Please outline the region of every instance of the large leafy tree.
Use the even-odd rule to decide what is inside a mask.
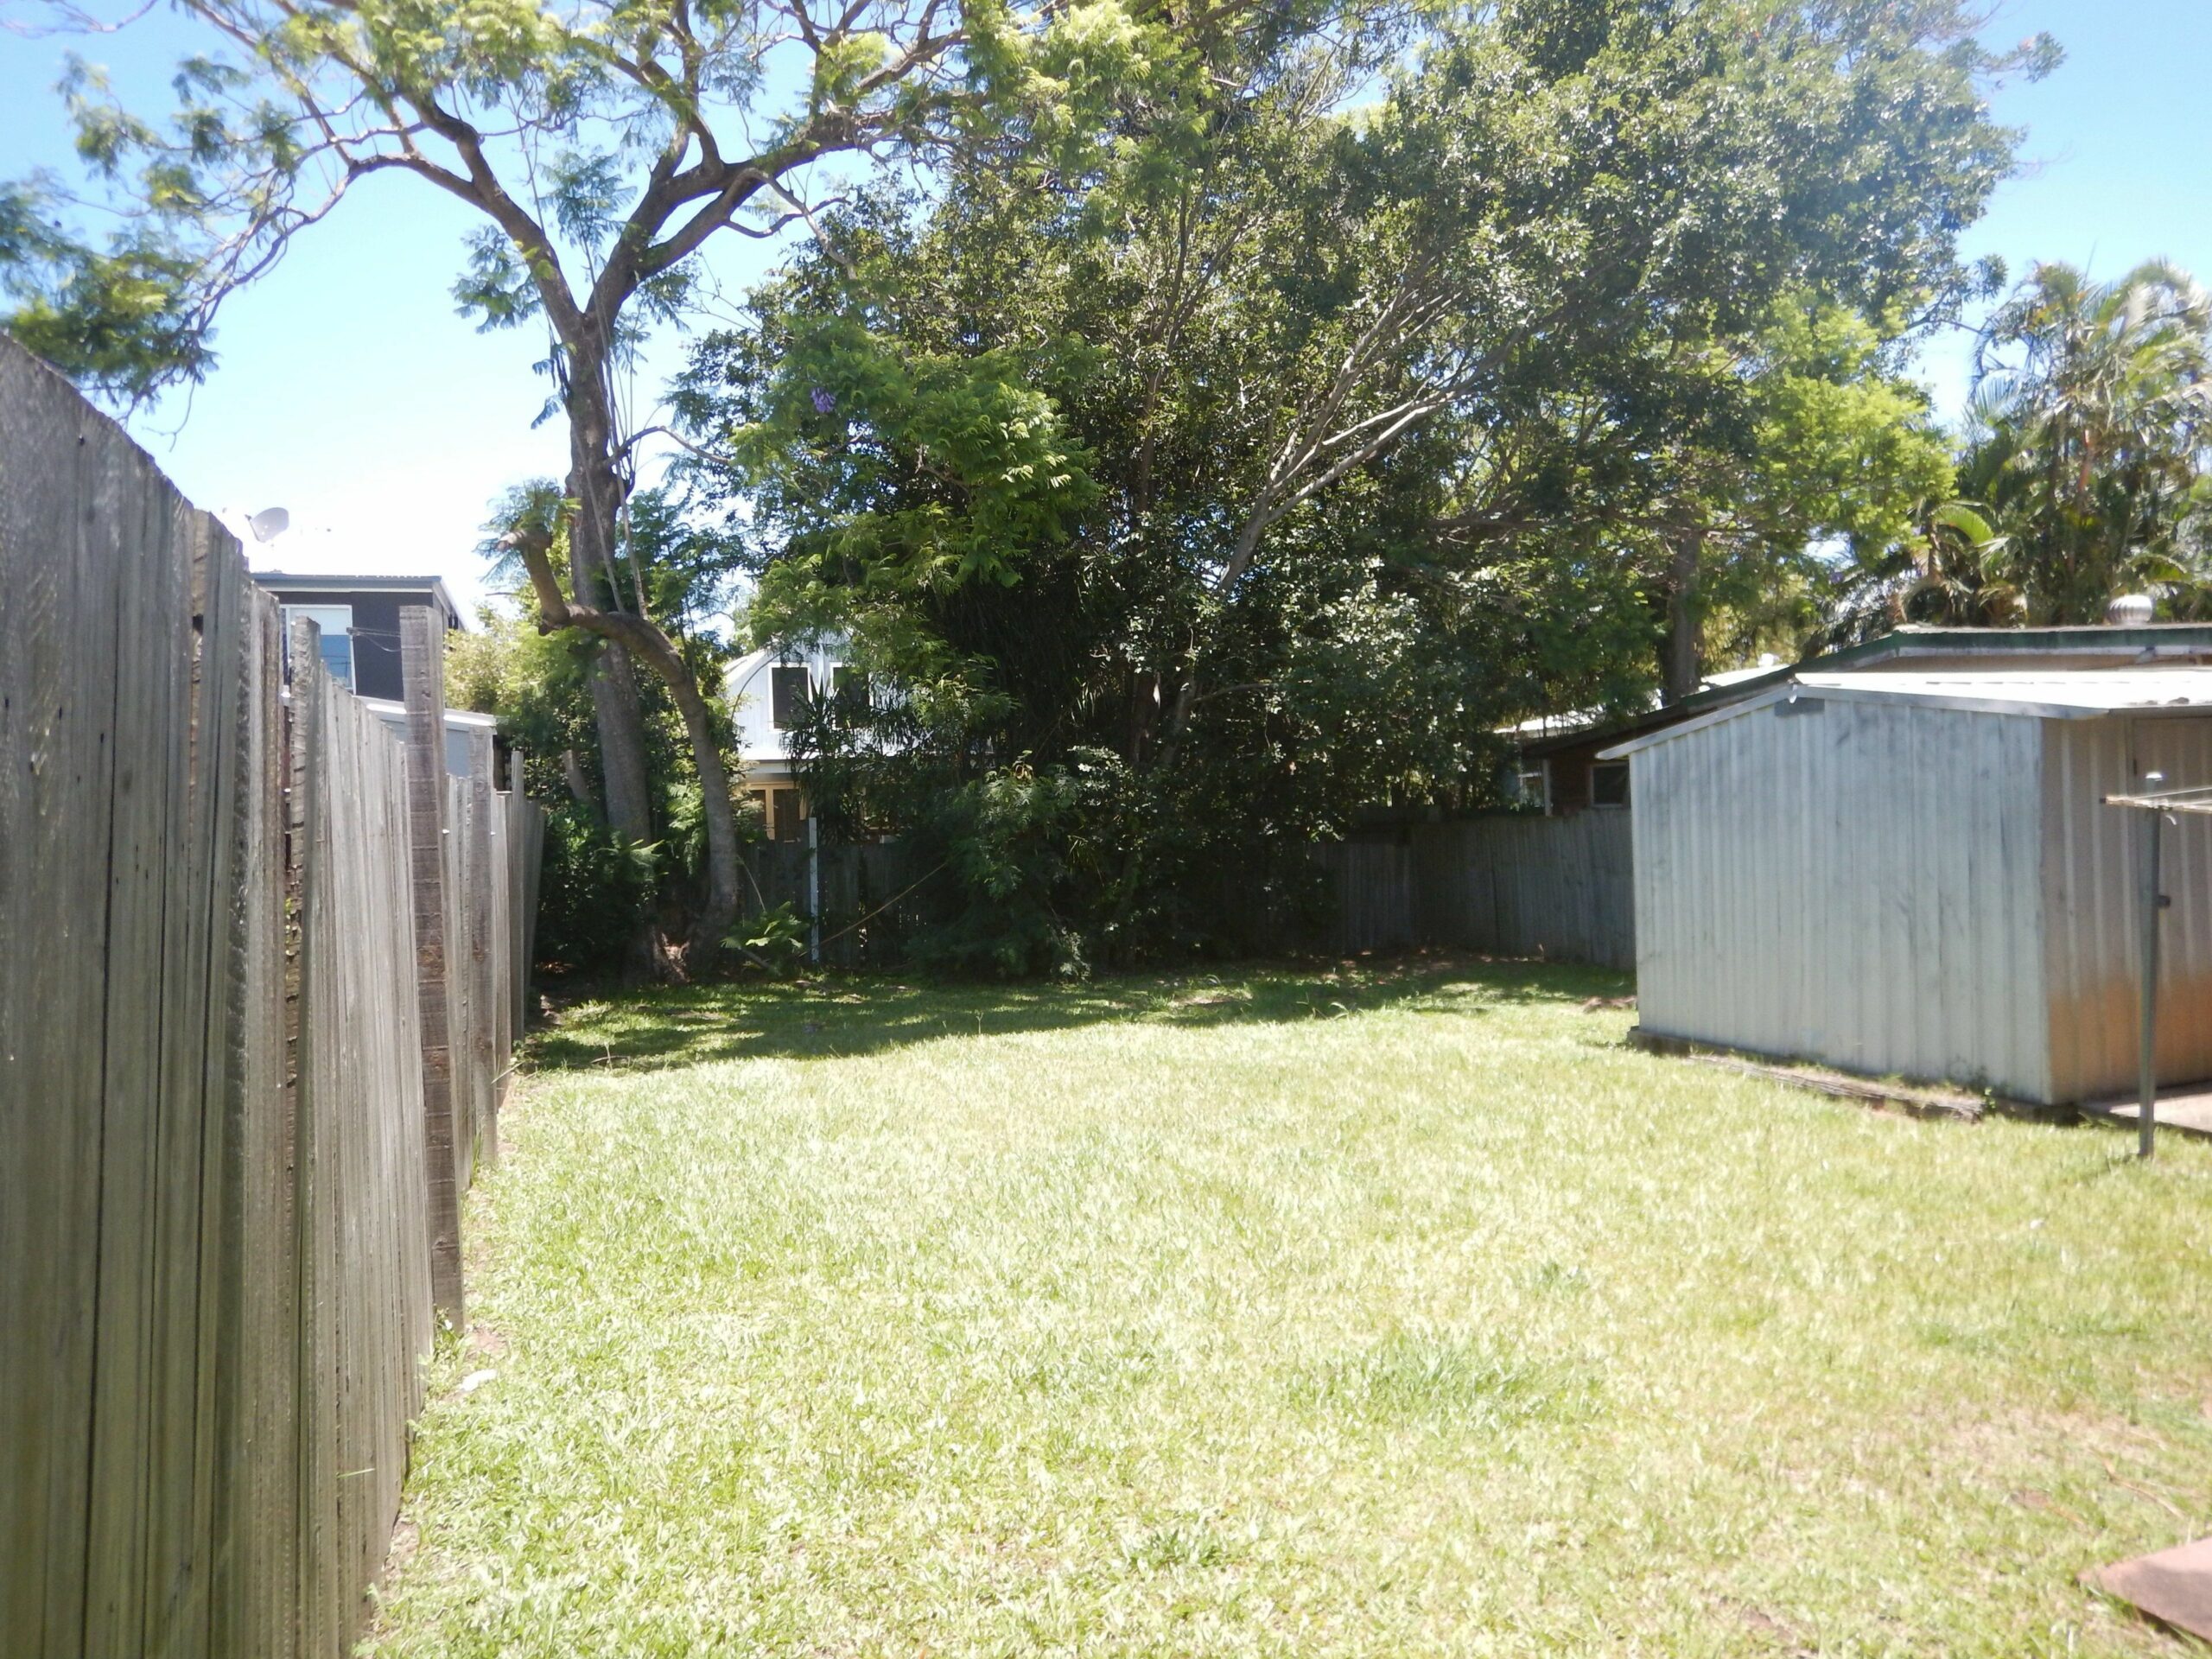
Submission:
[[[647,677],[640,689],[656,841],[640,844],[609,831],[594,779],[601,774],[590,683],[595,652],[592,636],[570,630],[541,631],[531,625],[530,577],[517,547],[541,537],[550,542],[550,563],[564,569],[570,516],[560,485],[543,479],[509,490],[496,505],[480,546],[501,597],[482,607],[475,632],[459,637],[448,658],[448,703],[495,715],[526,754],[532,794],[554,803],[549,823],[541,930],[545,961],[586,972],[619,968],[653,918],[690,913],[703,901],[709,865],[701,791],[682,764],[688,741],[684,725],[662,682]],[[701,685],[715,684],[729,653],[733,562],[729,541],[678,515],[664,490],[643,487],[631,499],[623,568],[639,611],[658,619]],[[741,811],[741,834],[757,815]]]
[[[1980,342],[1966,487],[2000,531],[2002,562],[2033,623],[2098,622],[2108,599],[2133,585],[2162,588],[2184,610],[2202,602],[2208,574],[2201,562],[2212,499],[2204,474],[2212,437],[2212,299],[2188,274],[2157,260],[2104,283],[2065,264],[2040,264],[1988,320]]]
[[[1037,896],[1021,949],[1073,932],[1125,950],[1200,936],[1224,914],[1209,887],[1223,870],[1258,881],[1363,801],[1480,786],[1484,733],[1562,658],[1576,682],[1620,696],[1619,649],[1649,646],[1639,560],[1672,522],[1747,525],[1800,550],[1814,534],[1850,532],[1855,472],[1924,465],[1922,437],[1891,443],[1886,423],[1916,423],[1856,317],[1941,314],[1968,286],[1952,241],[2007,163],[2008,137],[1986,119],[1980,58],[1951,5],[1762,5],[1755,29],[1735,5],[1584,1],[1491,7],[1424,31],[1381,67],[1385,97],[1358,105],[1388,33],[1284,43],[1190,104],[1123,103],[1116,164],[1041,191],[971,176],[948,195],[842,216],[820,251],[756,296],[753,323],[707,342],[679,403],[695,439],[721,456],[697,480],[746,512],[763,568],[759,623],[770,637],[840,627],[909,690],[880,765],[829,746],[879,792],[914,784],[969,840],[1004,853],[972,868]],[[1718,482],[1680,457],[1726,454]],[[1785,480],[1779,450],[1818,475]]]
[[[637,664],[660,679],[681,714],[703,798],[711,874],[691,943],[711,950],[736,906],[736,836],[715,715],[678,644],[626,575],[621,542],[641,431],[626,424],[620,380],[642,330],[683,310],[701,257],[719,237],[771,235],[811,219],[821,193],[880,162],[933,160],[965,143],[1069,154],[1089,88],[1182,60],[1189,41],[1236,37],[1237,4],[1140,17],[1110,0],[1020,11],[992,0],[181,0],[178,10],[205,31],[207,51],[179,66],[175,107],[165,122],[123,106],[96,71],[79,66],[64,89],[96,206],[119,210],[121,230],[104,243],[77,233],[79,198],[41,178],[0,190],[0,276],[16,294],[10,329],[90,385],[127,400],[208,372],[218,312],[371,175],[397,175],[466,204],[481,220],[454,293],[487,327],[543,325],[569,447],[565,572],[553,568],[550,537],[518,540],[542,627],[576,631],[599,642],[591,670],[607,811],[615,827],[640,842],[652,834]],[[61,3],[62,25],[105,26],[75,3]]]
[[[1822,626],[1835,569],[1878,566],[1921,541],[1928,505],[1950,494],[1954,470],[1948,442],[1934,420],[1925,392],[1902,371],[1895,342],[1902,333],[1844,308],[1791,297],[1746,340],[1712,353],[1707,365],[1723,389],[1712,401],[1725,418],[1697,424],[1662,454],[1673,485],[1657,522],[1651,595],[1664,608],[1662,690],[1671,702],[1697,690],[1712,653],[1744,657],[1768,645],[1789,652]]]

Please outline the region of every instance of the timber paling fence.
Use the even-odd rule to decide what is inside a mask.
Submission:
[[[250,583],[237,543],[63,381],[0,338],[0,1653],[15,1659],[95,1656],[336,1657],[351,1650],[389,1546],[435,1319],[460,1319],[458,1202],[479,1151],[496,1147],[497,1112],[523,1002],[542,815],[518,793],[493,789],[487,751],[467,779],[448,776],[438,691],[442,639],[427,610],[409,613],[407,741],[329,681],[305,632],[288,695],[277,606]]]
[[[827,966],[859,970],[893,968],[905,963],[906,935],[934,897],[929,889],[931,872],[914,868],[904,844],[891,841],[810,849],[800,842],[763,842],[747,849],[741,880],[741,922],[751,921],[766,911],[786,906],[802,921],[818,917],[822,962]]]
[[[1564,816],[1508,815],[1390,827],[1315,846],[1311,854],[1328,879],[1332,903],[1324,925],[1282,916],[1245,915],[1243,931],[1262,949],[1325,947],[1338,953],[1439,947],[1587,963],[1634,972],[1635,950],[1632,822],[1630,811],[1599,810]],[[893,841],[810,849],[798,842],[759,843],[746,852],[741,920],[785,905],[801,920],[819,915],[823,965],[859,970],[903,966],[909,937],[941,904],[931,870],[918,868],[904,844]]]
[[[1315,856],[1331,878],[1337,906],[1330,944],[1340,951],[1440,946],[1595,964],[1631,972],[1636,969],[1631,813],[1625,810],[1588,810],[1567,816],[1504,815],[1433,823],[1414,823],[1316,848]]]

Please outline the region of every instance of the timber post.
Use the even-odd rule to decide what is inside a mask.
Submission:
[[[464,1319],[460,1230],[460,1202],[450,1034],[444,808],[447,795],[443,695],[444,621],[429,606],[409,605],[400,611],[410,887],[416,955],[431,1276],[434,1306],[457,1332]]]

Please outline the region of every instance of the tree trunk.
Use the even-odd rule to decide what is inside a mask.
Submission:
[[[610,823],[627,835],[616,803],[618,778],[633,791],[638,815],[643,818],[645,798],[643,734],[632,663],[639,661],[666,684],[683,719],[700,785],[707,842],[708,894],[690,931],[683,963],[690,970],[706,966],[736,916],[739,902],[737,832],[729,780],[715,715],[689,665],[669,635],[648,617],[623,607],[621,586],[614,580],[615,526],[623,493],[601,365],[575,353],[570,395],[573,517],[569,528],[573,599],[563,594],[551,569],[550,546],[541,542],[516,544],[538,601],[540,629],[578,628],[606,642],[601,665],[620,664],[605,677],[614,690],[607,702],[599,702],[601,679],[594,677],[594,700],[600,710]],[[634,733],[634,746],[609,745],[604,710],[615,706],[617,737]]]
[[[601,811],[600,804],[579,762],[575,749],[563,750],[561,762],[564,779],[575,801],[594,817],[601,817]]]
[[[576,508],[569,531],[571,588],[579,601],[596,607],[622,609],[621,593],[614,566],[614,528],[624,489],[613,462],[612,423],[602,392],[605,381],[597,364],[584,362],[579,353],[569,399],[571,460],[568,492]],[[607,822],[612,829],[635,843],[652,841],[642,708],[631,655],[620,643],[607,638],[588,673],[600,742]]]
[[[1701,626],[1696,606],[1696,584],[1703,532],[1693,531],[1681,534],[1672,543],[1668,597],[1668,633],[1663,669],[1663,702],[1671,705],[1695,694],[1702,682]]]

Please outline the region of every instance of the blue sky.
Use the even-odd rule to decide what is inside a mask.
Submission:
[[[290,569],[442,573],[467,603],[477,593],[480,565],[472,551],[488,501],[512,481],[566,470],[559,423],[532,431],[545,386],[529,370],[543,343],[531,330],[483,336],[454,314],[447,292],[470,220],[466,210],[409,179],[371,178],[260,286],[231,302],[219,329],[221,365],[206,385],[135,423],[141,441],[193,499],[236,522],[262,506],[286,506],[295,527],[256,563]],[[1965,238],[1968,255],[2000,254],[2018,276],[2037,258],[2069,259],[2110,276],[2152,255],[2165,255],[2212,281],[2212,100],[2201,84],[2212,54],[2212,0],[2009,0],[1986,30],[1993,42],[2050,30],[2067,49],[2068,62],[2044,83],[2002,89],[1995,103],[2001,119],[2028,128],[2023,174],[2002,186],[1987,216]],[[53,83],[67,41],[0,35],[0,175],[68,160]],[[181,35],[163,14],[146,31],[76,45],[154,109]],[[1971,341],[1963,333],[1931,343],[1922,366],[1943,415],[1955,416],[1966,396]],[[724,238],[715,274],[734,295],[775,256],[761,245]],[[680,342],[658,343],[639,385],[648,393],[680,356]]]

